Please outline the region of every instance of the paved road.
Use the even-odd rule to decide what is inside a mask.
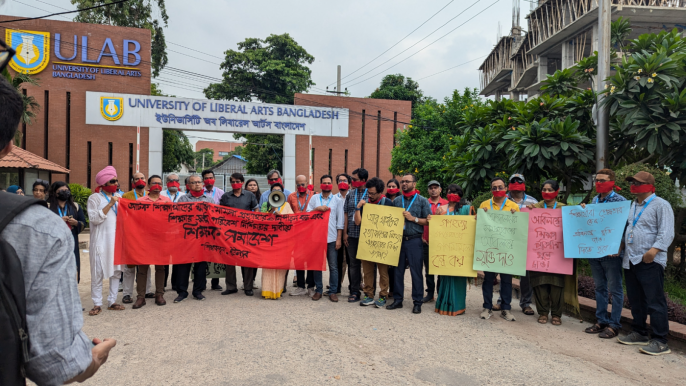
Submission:
[[[467,385],[507,384],[516,385],[562,384],[567,385],[679,385],[686,379],[686,358],[682,352],[662,357],[652,357],[638,353],[637,349],[582,333],[587,324],[564,316],[562,326],[539,325],[534,317],[523,315],[515,305],[516,322],[508,322],[496,316],[486,321],[478,319],[482,301],[480,288],[472,287],[468,290],[466,314],[457,317],[441,316],[433,312],[433,304],[424,306],[422,315],[412,315],[408,284],[404,309],[391,311],[342,302],[332,303],[326,297],[316,303],[307,297],[286,296],[278,300],[265,300],[258,296],[247,297],[241,293],[226,296],[214,291],[205,292],[207,299],[203,302],[190,299],[173,305],[174,292],[166,293],[167,306],[159,307],[151,301],[142,309],[117,312],[104,310],[100,316],[90,317],[84,311],[84,329],[90,337],[112,337],[119,340],[108,361],[89,385],[348,385],[352,384]],[[79,289],[86,312],[91,306],[88,255],[82,257],[82,279]],[[408,272],[405,283],[411,283]]]

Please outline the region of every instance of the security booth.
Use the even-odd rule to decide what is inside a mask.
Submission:
[[[35,181],[39,179],[52,183],[51,173],[69,174],[69,170],[55,163],[13,145],[13,147],[9,154],[0,160],[0,187],[6,190],[8,186],[17,185],[23,189],[26,195],[31,195],[31,189]]]

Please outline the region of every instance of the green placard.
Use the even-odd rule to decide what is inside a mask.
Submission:
[[[528,236],[529,213],[525,213],[491,210],[487,212],[480,208],[477,213],[476,235],[475,240],[473,269],[479,271],[492,272],[516,275],[526,275],[527,244]]]

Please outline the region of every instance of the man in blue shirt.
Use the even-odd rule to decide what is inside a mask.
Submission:
[[[270,186],[277,182],[283,184],[283,182],[279,171],[274,169],[274,170],[269,171],[267,175],[268,183]],[[268,189],[263,192],[259,198],[259,207],[262,207],[262,203],[268,202],[268,197],[272,190]],[[291,193],[290,191],[284,188],[284,194],[287,198]]]
[[[588,259],[595,284],[596,306],[596,315],[597,321],[593,326],[586,328],[585,333],[598,334],[600,338],[609,339],[617,336],[621,328],[621,314],[623,307],[624,296],[622,282],[622,259],[619,253],[596,259]],[[616,174],[610,169],[601,169],[596,173],[595,184],[596,190],[599,194],[592,199],[591,204],[600,204],[625,201],[626,199],[614,191]],[[608,313],[609,294],[612,294],[612,312]]]
[[[422,236],[424,231],[424,226],[428,225],[427,217],[431,212],[430,205],[427,199],[421,196],[416,189],[417,177],[413,174],[405,174],[401,180],[402,195],[394,199],[394,206],[403,208],[405,221],[400,254],[399,267],[403,265],[406,260],[409,262],[412,284],[413,313],[417,314],[421,313],[421,306],[423,302],[424,286],[422,274],[423,262]],[[394,303],[385,307],[391,310],[403,307],[402,303],[404,296],[404,283],[405,269],[395,269],[394,294]]]

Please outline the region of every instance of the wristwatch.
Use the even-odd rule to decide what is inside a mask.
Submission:
[[[417,223],[418,223],[418,219],[416,216],[414,222]]]

